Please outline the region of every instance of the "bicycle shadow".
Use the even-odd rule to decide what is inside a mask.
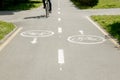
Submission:
[[[38,16],[26,17],[23,19],[37,19],[46,18],[46,16],[45,15],[42,15]]]

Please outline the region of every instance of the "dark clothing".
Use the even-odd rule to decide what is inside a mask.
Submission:
[[[50,9],[48,10],[51,11],[52,9],[52,7],[51,0],[48,0]],[[46,7],[45,4],[45,0],[41,0],[43,1],[43,7],[45,8]]]

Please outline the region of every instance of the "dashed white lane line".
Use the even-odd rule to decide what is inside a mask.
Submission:
[[[23,28],[22,27],[18,29],[6,40],[3,44],[0,45],[0,50],[1,52],[3,48],[4,49],[7,44],[19,33],[17,32],[20,32]]]
[[[60,65],[65,63],[64,58],[64,50],[62,49],[58,49],[58,64],[60,64]]]
[[[58,21],[61,21],[61,18],[58,18]]]
[[[58,33],[62,33],[62,28],[60,27],[58,27]]]
[[[58,14],[61,14],[60,10],[59,12],[58,10]]]

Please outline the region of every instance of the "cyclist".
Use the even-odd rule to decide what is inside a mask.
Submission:
[[[48,0],[49,4],[49,9],[50,7],[49,11],[51,14],[52,8],[51,0]],[[45,9],[46,8],[45,4],[45,0],[42,0],[43,4],[43,8]]]

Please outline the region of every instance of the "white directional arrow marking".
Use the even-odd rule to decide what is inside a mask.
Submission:
[[[33,41],[31,41],[32,44],[36,44],[37,42],[37,38],[34,38]]]
[[[79,31],[81,34],[82,36],[84,33],[84,31],[83,30],[79,30]]]

